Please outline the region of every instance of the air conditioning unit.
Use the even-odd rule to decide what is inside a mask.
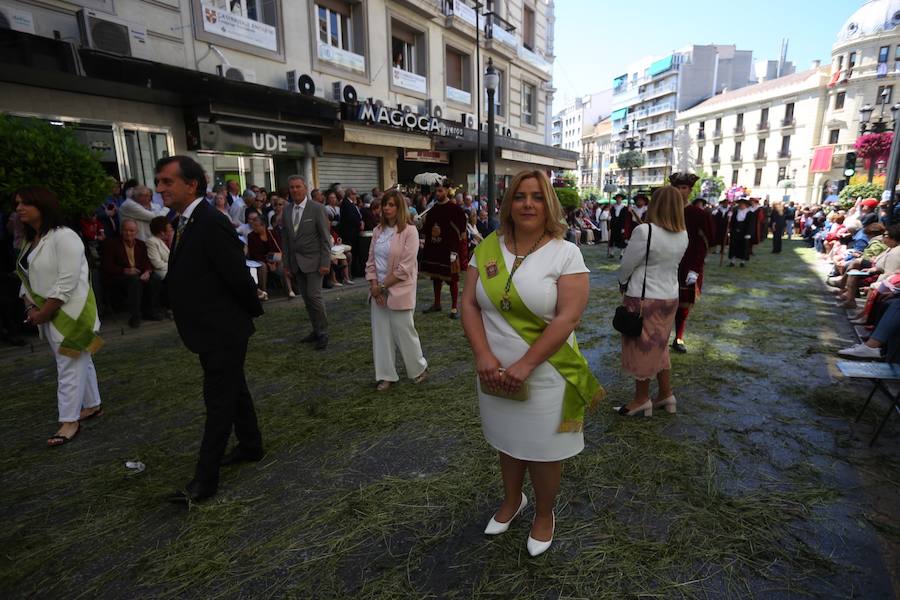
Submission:
[[[146,27],[138,23],[128,21],[106,14],[87,9],[80,9],[77,14],[77,18],[83,46],[94,49],[122,55],[143,58],[151,58],[147,38]]]
[[[468,113],[461,113],[461,122],[464,127],[470,129],[476,129],[476,118],[474,114]]]
[[[357,91],[353,86],[340,81],[336,81],[332,83],[332,88],[331,99],[336,102],[343,102],[349,104],[355,104],[359,101],[359,97]]]
[[[310,75],[306,74],[299,74],[295,69],[287,72],[286,76],[287,80],[287,89],[293,92],[297,92],[302,95],[311,96],[316,94],[316,86],[314,81]]]
[[[425,105],[425,113],[426,113],[436,118],[443,118],[443,110],[441,106],[437,104],[433,99],[427,99]]]
[[[251,82],[256,83],[256,76],[255,72],[249,69],[236,67],[229,64],[220,64],[216,66],[216,73],[220,76],[233,81]]]

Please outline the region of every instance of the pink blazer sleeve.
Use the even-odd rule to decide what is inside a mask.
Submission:
[[[365,268],[365,279],[371,281],[376,281],[377,277],[374,254],[376,245],[375,242],[380,235],[381,231],[380,226],[374,229],[373,234],[372,241],[369,248],[369,252]]]
[[[417,257],[419,246],[418,232],[414,226],[407,225],[402,232],[396,263],[393,273],[398,280],[405,281],[416,276],[417,268]]]

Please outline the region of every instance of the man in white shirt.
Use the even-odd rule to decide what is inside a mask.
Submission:
[[[229,206],[229,215],[234,223],[246,224],[245,212],[247,206],[239,193],[239,186],[237,181],[229,180],[226,185],[227,195]]]
[[[132,191],[132,198],[125,200],[119,208],[120,222],[129,219],[135,221],[138,229],[137,238],[145,243],[151,236],[149,223],[152,219],[159,216],[166,216],[169,210],[164,207],[157,207],[152,204],[152,191],[146,186],[139,185],[134,187]]]

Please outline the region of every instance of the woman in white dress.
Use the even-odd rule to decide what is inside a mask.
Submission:
[[[609,226],[610,214],[609,205],[605,204],[598,209],[597,220],[600,231],[600,238],[599,243],[609,244]]]
[[[505,499],[488,524],[485,534],[501,534],[528,503],[522,488],[526,470],[530,475],[535,494],[535,514],[526,549],[533,557],[545,551],[552,543],[555,521],[553,510],[559,487],[563,460],[580,453],[584,446],[582,430],[585,410],[600,399],[604,393],[577,347],[574,331],[588,302],[589,276],[579,249],[565,240],[564,212],[544,172],[527,170],[514,177],[500,208],[501,229],[481,241],[469,263],[463,298],[462,322],[476,361],[481,419],[486,440],[499,452]]]

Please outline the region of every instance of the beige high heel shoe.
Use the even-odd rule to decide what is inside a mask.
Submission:
[[[672,414],[676,413],[676,406],[677,402],[674,393],[666,398],[659,400],[653,401],[653,408],[657,409],[661,408],[665,409],[668,413]]]

